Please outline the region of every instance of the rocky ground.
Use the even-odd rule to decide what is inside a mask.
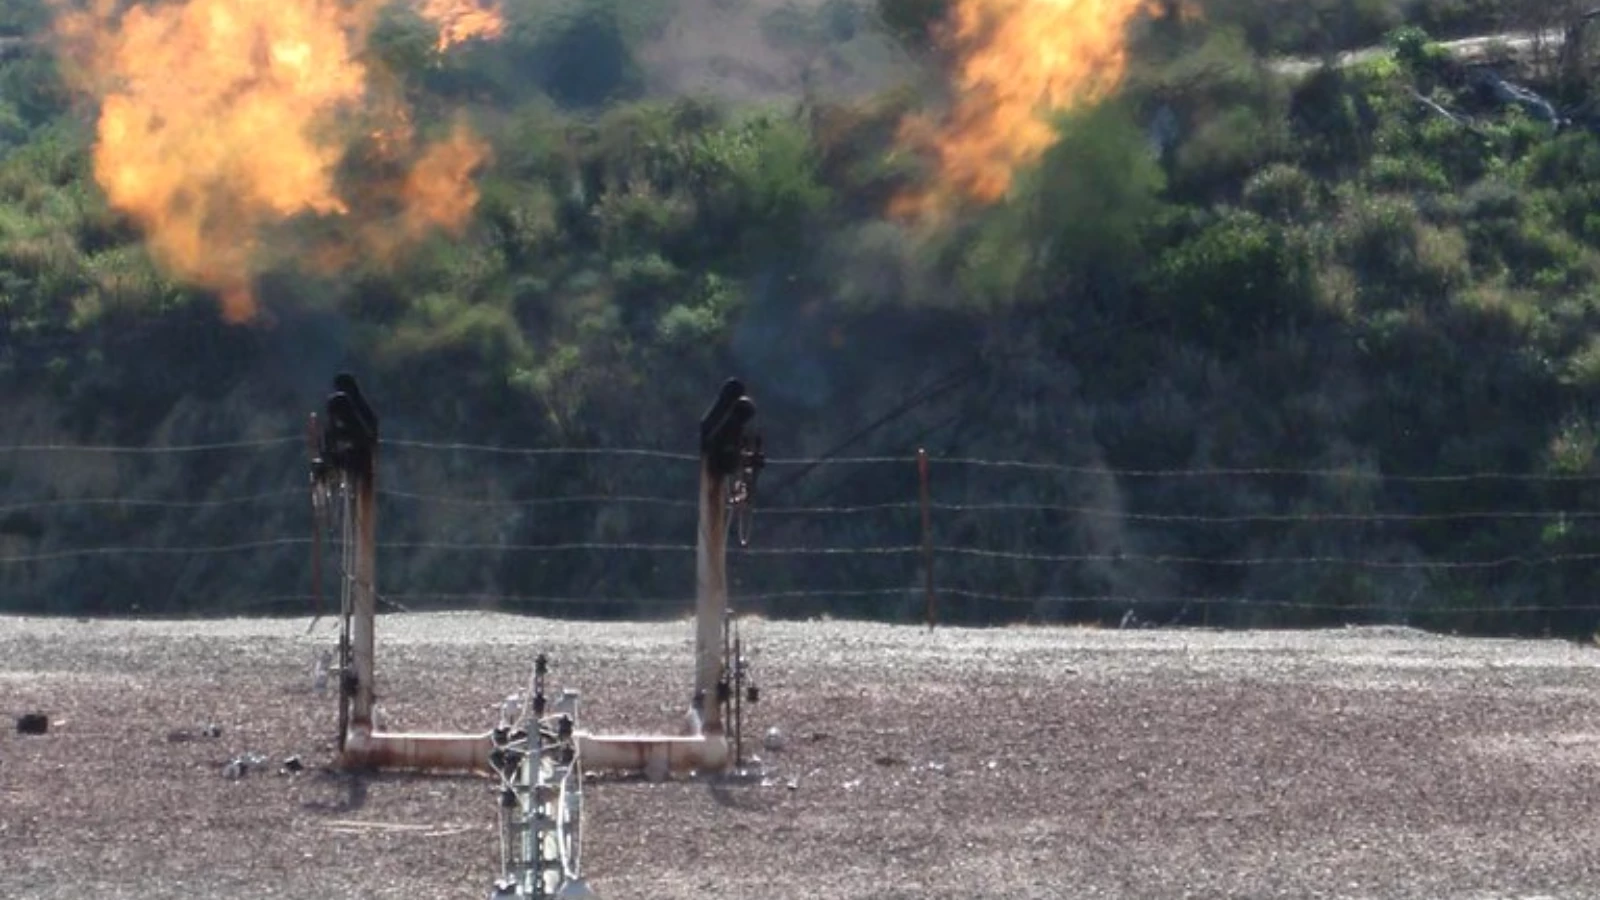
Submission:
[[[1454,639],[1401,630],[1253,633],[1026,628],[940,631],[839,622],[748,623],[764,695],[754,718],[757,733],[776,725],[786,744],[763,755],[768,777],[748,784],[604,782],[586,788],[584,869],[604,898],[1242,897],[1479,898],[1600,897],[1600,651],[1568,643]],[[312,692],[312,658],[334,638],[326,619],[308,636],[306,619],[146,622],[0,619],[0,898],[482,898],[498,871],[494,798],[483,779],[353,776],[330,773],[333,701]],[[494,723],[498,700],[524,686],[535,652],[553,654],[555,681],[583,691],[583,726],[597,731],[663,729],[681,718],[690,679],[691,625],[570,623],[471,613],[386,616],[379,621],[379,689],[390,728],[481,731]],[[52,717],[47,735],[17,734],[10,717],[37,709]],[[252,752],[269,764],[230,781],[224,765]],[[298,775],[277,771],[290,754],[308,764]]]

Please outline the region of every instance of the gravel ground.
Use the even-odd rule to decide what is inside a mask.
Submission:
[[[787,738],[759,783],[603,781],[585,789],[585,870],[603,898],[1006,897],[1580,898],[1600,896],[1600,726],[1600,651],[1561,642],[1462,640],[1397,629],[1238,633],[1031,628],[935,631],[862,623],[747,623],[764,697],[754,714],[755,734],[775,724]],[[143,622],[0,618],[0,712],[48,711],[54,727],[43,737],[0,732],[0,897],[482,898],[497,872],[494,802],[486,781],[472,778],[356,777],[330,773],[333,702],[311,691],[311,659],[334,639],[326,620],[308,637],[306,620]],[[378,623],[379,694],[391,728],[480,731],[494,723],[497,700],[524,686],[534,653],[552,653],[555,683],[583,691],[582,727],[599,731],[660,730],[681,719],[691,675],[691,624],[577,624],[476,613],[383,616]],[[230,782],[220,773],[227,760],[248,751],[269,755],[274,765]],[[275,764],[295,753],[309,764],[301,774],[278,774]]]

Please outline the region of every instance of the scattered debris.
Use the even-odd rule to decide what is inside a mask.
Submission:
[[[1508,81],[1492,68],[1485,66],[1469,68],[1468,76],[1470,83],[1502,104],[1519,106],[1531,117],[1547,124],[1558,131],[1570,123],[1555,107],[1551,102],[1536,92],[1522,85]]]
[[[1420,104],[1453,124],[1471,130],[1475,130],[1475,126],[1471,119],[1453,112],[1413,88],[1411,92],[1412,97]]]
[[[208,724],[200,728],[197,732],[186,729],[175,729],[167,733],[166,738],[167,743],[185,743],[195,740],[199,737],[215,739],[222,735],[222,729],[220,725],[214,724]]]
[[[18,734],[31,735],[42,735],[48,732],[50,724],[49,716],[42,712],[33,712],[20,715],[16,720],[16,730]]]
[[[222,772],[224,778],[230,780],[237,780],[245,776],[253,768],[261,768],[267,763],[267,757],[258,753],[248,753],[234,758],[224,765]]]

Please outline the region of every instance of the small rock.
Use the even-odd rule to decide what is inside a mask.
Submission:
[[[31,735],[42,735],[48,732],[50,723],[48,715],[41,712],[24,713],[16,718],[16,730],[18,734]]]
[[[219,738],[222,734],[223,730],[220,725],[212,723],[205,726],[203,732],[206,737],[211,738]]]
[[[776,752],[782,749],[784,745],[784,737],[780,730],[775,726],[768,728],[763,739],[763,745],[765,749],[772,752]]]
[[[228,780],[237,780],[241,778],[245,775],[248,767],[246,763],[243,759],[237,758],[228,762],[222,769],[222,776]]]
[[[304,763],[298,755],[291,755],[284,760],[282,767],[280,771],[284,773],[291,774],[298,773],[304,769]]]

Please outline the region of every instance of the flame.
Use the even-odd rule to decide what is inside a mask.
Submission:
[[[478,199],[478,192],[471,180],[472,174],[490,158],[489,146],[459,122],[449,137],[430,146],[408,173],[402,192],[405,199],[404,216],[408,231],[416,238],[434,228],[460,234]]]
[[[421,15],[439,27],[439,36],[436,48],[442,52],[456,45],[472,39],[490,39],[498,37],[503,33],[505,25],[502,14],[497,5],[485,7],[475,0],[422,0]]]
[[[1051,115],[1105,98],[1120,84],[1126,70],[1128,27],[1141,12],[1154,12],[1152,0],[955,0],[941,37],[956,59],[952,78],[956,102],[941,121],[918,115],[901,122],[900,144],[933,157],[937,172],[933,186],[895,198],[890,213],[910,217],[938,213],[964,198],[990,204],[1008,193],[1017,170],[1036,161],[1056,140]]]
[[[409,113],[391,77],[370,70],[360,57],[366,36],[384,0],[177,0],[119,8],[118,0],[92,0],[90,7],[59,10],[55,29],[64,42],[63,66],[70,84],[100,103],[93,171],[112,206],[130,216],[143,229],[154,258],[182,279],[217,292],[229,322],[249,321],[257,309],[252,286],[271,227],[300,215],[342,218],[360,231],[367,213],[341,191],[337,171],[359,129],[350,122],[374,122],[380,153],[392,160],[416,155]],[[481,146],[460,129],[445,145],[423,151],[407,179],[426,186],[404,192],[406,235],[414,239],[434,223],[458,228],[477,199],[464,158],[482,159]],[[478,146],[479,155],[465,154],[462,146]]]
[[[393,261],[406,248],[435,230],[458,234],[464,229],[480,195],[472,180],[474,173],[491,158],[489,146],[459,121],[448,137],[430,144],[399,180],[374,187],[367,204],[373,207],[383,204],[398,208],[398,213],[384,221],[374,218],[365,225],[360,235],[361,250],[367,255],[385,261]]]

